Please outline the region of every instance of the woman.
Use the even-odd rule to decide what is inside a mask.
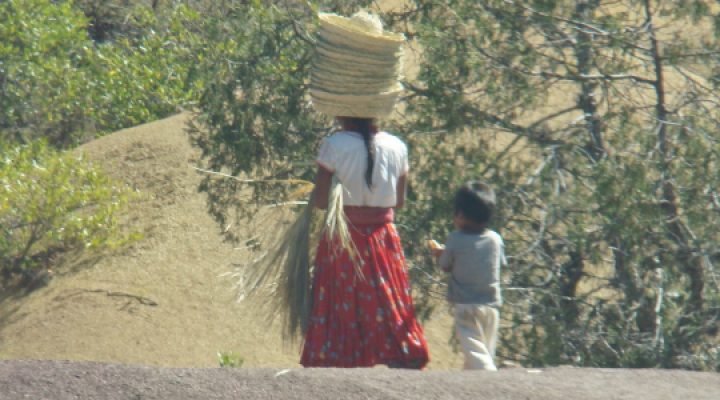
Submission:
[[[428,350],[422,329],[415,318],[405,261],[399,237],[393,224],[394,209],[403,206],[408,168],[407,149],[403,141],[388,133],[378,131],[375,120],[390,114],[402,89],[398,82],[402,66],[401,59],[404,36],[383,30],[382,23],[376,16],[361,12],[348,18],[333,14],[319,14],[320,26],[311,76],[310,93],[315,110],[337,119],[342,129],[323,140],[317,160],[318,171],[313,199],[315,207],[323,209],[328,206],[329,188],[334,177],[341,184],[348,234],[353,239],[350,246],[331,233],[325,232],[317,249],[313,274],[312,299],[301,362],[305,367],[367,367],[382,363],[392,367],[422,368],[428,363]]]
[[[393,222],[394,208],[403,207],[408,169],[407,148],[401,140],[387,132],[378,132],[371,118],[337,117],[342,129],[324,140],[317,159],[318,173],[316,181],[315,206],[322,209],[327,207],[328,192],[334,175],[341,182],[344,192],[344,208],[351,236],[358,254],[357,258],[351,257],[333,238],[323,237],[317,250],[312,290],[312,308],[301,361],[305,367],[367,367],[382,363],[392,367],[423,368],[429,360],[427,346],[422,329],[416,320],[401,243]]]

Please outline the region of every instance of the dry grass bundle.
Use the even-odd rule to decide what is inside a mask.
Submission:
[[[311,244],[318,240],[314,237],[313,230],[315,209],[312,205],[314,194],[311,194],[310,199],[296,219],[285,232],[281,233],[276,243],[269,249],[265,255],[252,264],[245,266],[244,274],[251,279],[246,281],[248,285],[241,289],[253,294],[258,288],[269,285],[273,288],[271,300],[267,303],[270,307],[269,311],[272,316],[281,316],[284,323],[283,335],[284,339],[291,340],[300,336],[306,331],[311,308],[312,295],[311,290]]]
[[[240,300],[250,296],[264,294],[268,296],[265,312],[270,316],[269,320],[279,316],[283,321],[283,339],[291,342],[303,336],[307,329],[312,305],[312,252],[323,235],[335,238],[340,245],[335,251],[347,251],[354,260],[358,254],[349,232],[347,219],[343,210],[342,185],[334,179],[329,195],[328,208],[325,213],[324,220],[320,220],[321,214],[313,205],[315,192],[311,192],[309,199],[295,220],[286,230],[276,232],[272,238],[264,238],[272,243],[269,248],[256,259],[239,267],[233,275],[238,281],[236,286],[240,293]],[[355,262],[358,272],[360,266]]]
[[[329,237],[334,238],[339,242],[340,246],[334,249],[337,255],[344,251],[348,252],[351,259],[355,261],[359,260],[359,253],[351,237],[349,230],[347,217],[344,213],[343,202],[343,187],[334,177],[332,185],[329,195],[329,199],[325,222],[324,233]],[[357,274],[364,279],[359,262],[354,262]]]
[[[312,252],[323,235],[332,238],[340,245],[333,250],[339,254],[346,250],[352,260],[359,260],[359,253],[352,240],[343,206],[343,186],[334,176],[329,193],[328,206],[324,216],[324,221],[320,223],[320,214],[314,206],[315,191],[312,182],[297,180],[262,180],[244,179],[218,172],[195,168],[201,172],[232,179],[245,183],[278,183],[302,186],[291,193],[290,200],[295,200],[310,193],[308,201],[291,201],[280,204],[285,205],[304,205],[292,224],[285,230],[276,230],[265,236],[262,241],[271,243],[261,255],[247,263],[240,264],[234,273],[228,274],[237,281],[235,287],[239,292],[238,301],[254,296],[263,294],[268,297],[268,301],[263,302],[269,322],[279,315],[283,321],[283,339],[291,342],[303,336],[307,329],[312,305]],[[358,276],[364,279],[359,262],[354,262]],[[277,203],[268,207],[278,207]]]

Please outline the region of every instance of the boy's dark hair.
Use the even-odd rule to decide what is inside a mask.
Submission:
[[[488,185],[479,181],[468,181],[460,187],[456,193],[454,203],[455,213],[462,212],[463,216],[471,221],[484,226],[488,224],[493,214],[496,202],[496,197],[492,188]]]

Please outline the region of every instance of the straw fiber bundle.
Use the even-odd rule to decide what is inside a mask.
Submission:
[[[379,17],[360,11],[350,18],[324,12],[319,14],[320,24],[311,74],[310,95],[315,108],[326,115],[371,118],[384,117],[391,113],[402,90],[399,80],[401,76],[402,66],[401,59],[405,39],[403,35],[384,31]]]
[[[340,244],[336,251],[348,251],[354,260],[358,253],[350,235],[343,209],[342,185],[335,179],[329,194],[329,201],[323,222],[319,223],[319,214],[313,205],[314,191],[298,217],[286,231],[280,231],[268,250],[264,255],[244,266],[238,274],[241,299],[247,296],[268,295],[270,301],[264,302],[267,314],[272,318],[279,315],[283,321],[283,338],[289,342],[303,336],[307,329],[312,305],[312,257],[311,250],[315,249],[321,236],[326,235],[337,240]]]

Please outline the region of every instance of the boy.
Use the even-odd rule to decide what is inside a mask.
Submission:
[[[464,369],[497,370],[493,360],[495,351],[499,317],[498,309],[502,303],[500,288],[500,267],[505,264],[504,247],[501,235],[486,228],[492,216],[496,201],[494,191],[486,184],[475,181],[465,183],[457,192],[454,201],[454,225],[456,229],[449,236],[445,246],[440,245],[432,239],[429,244],[432,252],[438,259],[440,267],[449,274],[447,299],[454,305],[455,331],[465,357]]]

